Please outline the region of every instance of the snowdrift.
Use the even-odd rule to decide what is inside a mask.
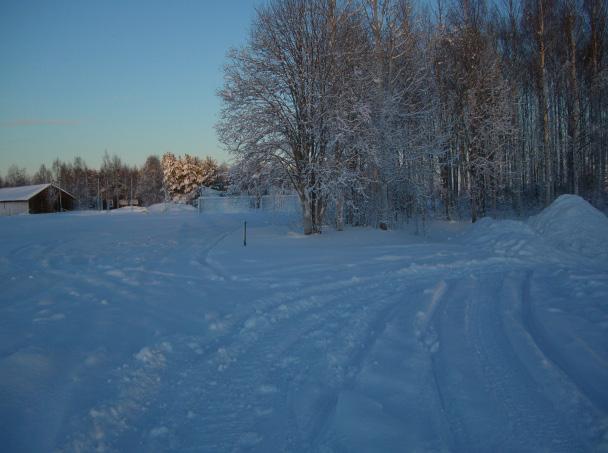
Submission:
[[[508,220],[497,220],[485,217],[474,224],[460,237],[463,242],[489,249],[499,256],[516,257],[531,257],[541,255],[546,258],[560,252],[572,253],[585,258],[608,261],[608,218],[579,196],[571,195],[562,195],[539,214],[530,218],[527,222]]]
[[[147,213],[148,211],[145,207],[133,206],[128,206],[120,208],[112,210],[108,211],[112,215],[117,215],[135,213]]]
[[[539,214],[530,218],[527,223],[532,228],[547,241],[557,248],[569,251],[590,258],[608,260],[608,219],[603,213],[596,209],[581,197],[574,195],[562,195]]]
[[[529,257],[536,253],[536,248],[537,236],[533,230],[525,224],[519,221],[507,220],[500,221],[486,217],[473,224],[462,236],[462,242],[492,250],[497,255],[512,257],[519,256]]]
[[[194,212],[198,210],[190,205],[179,203],[166,202],[168,203],[160,203],[152,205],[147,208],[149,213],[159,213],[164,214],[171,213]]]

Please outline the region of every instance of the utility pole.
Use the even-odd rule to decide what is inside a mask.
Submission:
[[[101,210],[102,206],[101,204],[100,185],[100,178],[98,174],[97,189],[97,210]]]

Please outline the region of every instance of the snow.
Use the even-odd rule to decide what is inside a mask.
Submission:
[[[0,303],[0,439],[4,451],[216,451],[600,451],[608,449],[608,261],[598,252],[608,234],[604,217],[579,198],[558,199],[556,203],[528,222],[484,220],[468,227],[463,223],[435,223],[427,236],[362,228],[307,236],[265,214],[197,214],[172,206],[173,215],[42,215],[0,218],[0,279],[4,282]],[[242,221],[248,224],[248,247],[242,245]]]
[[[0,202],[15,201],[27,201],[31,198],[47,188],[50,184],[46,184],[30,185],[26,186],[14,187],[0,188]]]
[[[562,195],[549,207],[536,216],[531,218],[528,223],[533,228],[546,240],[550,242],[557,248],[568,250],[587,257],[608,261],[608,242],[606,234],[608,230],[608,218],[581,198],[575,195]]]
[[[148,212],[153,213],[171,214],[176,213],[191,212],[195,212],[198,210],[192,206],[187,204],[170,202],[165,202],[152,205],[147,208]]]
[[[144,207],[136,206],[127,206],[119,208],[108,211],[109,214],[114,215],[118,215],[136,213],[147,213],[148,209]]]

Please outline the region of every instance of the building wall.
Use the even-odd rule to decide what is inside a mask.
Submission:
[[[54,212],[58,209],[55,209],[54,205],[57,191],[54,190],[53,197],[49,197],[49,191],[50,190],[46,189],[33,197],[29,201],[30,213],[36,214],[39,213],[47,213]]]
[[[64,192],[61,192],[61,204],[59,199],[60,195],[60,190],[55,190],[49,193],[49,189],[46,189],[29,200],[29,210],[31,214],[57,212],[62,209],[65,211],[70,211],[74,209],[74,202],[73,198]]]
[[[5,216],[21,214],[29,212],[29,205],[28,201],[17,201],[13,202],[0,202],[0,216]]]

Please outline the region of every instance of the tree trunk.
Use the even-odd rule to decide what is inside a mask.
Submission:
[[[309,235],[313,233],[313,213],[311,201],[308,197],[304,197],[304,199],[301,199],[303,218],[303,229],[305,235]]]
[[[580,179],[579,160],[579,131],[580,105],[578,91],[578,86],[576,68],[576,43],[574,35],[574,11],[570,10],[567,14],[566,23],[566,29],[568,41],[570,61],[569,60],[570,69],[569,73],[570,85],[571,107],[569,117],[569,130],[570,134],[569,152],[572,163],[570,174],[571,179],[570,186],[575,194],[579,195],[579,177]]]
[[[344,228],[344,196],[341,194],[339,194],[336,200],[336,229],[341,232]]]
[[[545,0],[538,0],[538,35],[539,57],[538,66],[539,110],[540,122],[542,125],[542,147],[544,160],[545,192],[545,204],[550,205],[553,195],[553,179],[551,154],[549,146],[548,89],[546,79],[546,68],[545,59],[546,55],[545,38],[545,19],[544,4]]]

